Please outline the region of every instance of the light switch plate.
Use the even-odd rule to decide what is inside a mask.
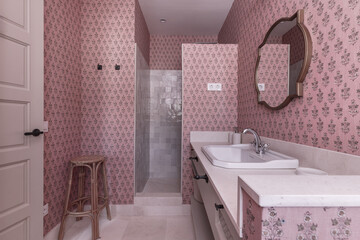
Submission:
[[[43,216],[46,216],[48,213],[48,206],[49,208],[48,204],[48,203],[44,205],[43,208]]]
[[[258,86],[258,88],[260,92],[265,91],[265,83],[259,83]]]
[[[43,124],[43,132],[48,132],[48,121],[44,121]]]
[[[207,86],[207,90],[210,91],[221,91],[222,89],[222,84],[220,83],[208,83]]]

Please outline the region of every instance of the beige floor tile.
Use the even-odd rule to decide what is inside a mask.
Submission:
[[[167,219],[166,236],[165,240],[195,240],[195,235],[191,216],[178,216],[174,217],[168,217]]]
[[[65,231],[64,240],[72,240],[79,239],[84,240],[91,239],[91,223],[89,218],[85,217],[84,216],[83,220],[75,222],[71,227],[67,229],[65,227]]]
[[[100,236],[102,240],[195,240],[195,237],[191,215],[183,216],[116,216],[110,221],[102,214],[100,221]],[[85,218],[81,221],[76,222],[67,229],[65,229],[65,235],[64,240],[91,240],[91,226],[89,218]],[[57,234],[55,239],[45,238],[48,240],[57,240]]]
[[[122,239],[123,240],[165,240],[166,228],[166,218],[164,217],[133,217],[130,221]]]
[[[101,240],[121,240],[129,224],[130,220],[130,218],[116,218],[110,221],[106,220],[105,219],[100,222],[101,226],[100,233]]]
[[[100,226],[100,236],[102,240],[116,240],[121,239],[130,220],[130,218],[124,217],[112,219],[111,221],[107,220],[105,217],[101,217],[99,222]],[[65,233],[64,240],[92,240],[92,234],[91,223],[89,218],[83,218],[83,220],[74,223],[69,229],[65,229]]]

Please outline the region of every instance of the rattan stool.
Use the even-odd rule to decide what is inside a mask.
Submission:
[[[99,215],[102,209],[106,207],[107,217],[111,221],[111,217],[109,205],[109,199],[107,187],[107,183],[105,163],[105,158],[102,156],[82,156],[74,159],[70,161],[71,163],[68,186],[65,203],[64,212],[61,223],[58,238],[58,240],[62,240],[64,236],[64,232],[65,222],[67,216],[72,216],[77,217],[77,220],[81,220],[82,217],[88,217],[91,219],[92,227],[92,240],[95,240],[99,238]],[[72,182],[73,175],[75,167],[80,167],[79,172],[78,194],[78,198],[73,201],[69,204]],[[90,170],[91,182],[91,196],[85,196],[85,168],[87,168]],[[98,196],[98,171],[102,165],[103,185],[104,196]],[[84,211],[84,205],[89,200],[91,204],[91,209],[87,211]],[[77,211],[72,211],[76,205],[77,207]],[[102,199],[102,204],[99,205],[99,199]]]

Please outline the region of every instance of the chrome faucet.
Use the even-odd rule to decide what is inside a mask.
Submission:
[[[258,154],[264,154],[267,149],[269,146],[269,144],[263,144],[261,141],[260,137],[256,131],[252,129],[246,129],[243,131],[243,135],[244,134],[248,132],[249,132],[253,134],[255,139],[254,142],[255,148],[255,152]]]

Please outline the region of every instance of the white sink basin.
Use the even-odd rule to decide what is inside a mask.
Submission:
[[[297,168],[299,164],[298,159],[273,151],[269,150],[264,154],[256,154],[253,145],[249,144],[240,144],[236,145],[213,145],[203,146],[202,149],[203,152],[211,163],[215,166],[226,168],[254,168],[258,169],[279,168]]]

